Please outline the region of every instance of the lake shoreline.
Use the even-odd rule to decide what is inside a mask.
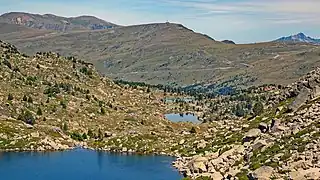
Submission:
[[[78,146],[74,146],[66,149],[50,150],[46,150],[28,149],[17,149],[19,148],[11,149],[0,149],[0,153],[11,152],[46,152],[44,153],[57,152],[70,151],[78,149],[89,150],[99,152],[105,152],[114,154],[131,155],[152,156],[168,156],[178,158],[180,157],[173,154],[163,153],[155,153],[157,152],[149,153],[130,152],[124,152],[113,150],[105,150],[100,148],[82,147]]]

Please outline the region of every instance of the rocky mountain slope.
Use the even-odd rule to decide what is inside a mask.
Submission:
[[[19,12],[9,12],[11,13],[6,13],[0,16],[0,22],[4,23],[21,25],[26,27],[35,28],[33,29],[51,30],[63,32],[75,30],[90,30],[107,29],[117,27],[117,25],[97,18],[92,16],[84,16],[67,18],[49,14],[42,15]]]
[[[319,92],[320,84],[320,70],[318,67],[294,83],[279,89],[270,90],[265,89],[270,93],[264,103],[264,107],[260,114],[243,118],[234,118],[212,121],[216,125],[210,129],[206,139],[201,140],[202,148],[202,152],[192,156],[179,158],[174,164],[179,170],[187,176],[193,178],[208,177],[215,180],[226,179],[250,179],[267,180],[271,179],[316,180],[320,179],[320,123],[319,119],[320,105],[320,96]]]
[[[54,53],[38,53],[33,56],[27,56],[19,53],[15,47],[0,41],[0,102],[0,149],[5,151],[18,150],[35,150],[39,151],[69,149],[79,145],[97,149],[117,151],[145,153],[171,153],[170,147],[186,135],[178,135],[183,131],[189,131],[193,125],[174,124],[163,118],[162,114],[167,110],[161,100],[162,93],[141,88],[134,89],[126,86],[119,86],[109,79],[102,77],[97,73],[92,65],[72,57],[66,58]]]
[[[44,32],[26,35],[22,32],[18,33],[0,33],[1,38],[17,46],[24,53],[29,54],[33,54],[38,51],[47,51],[58,52],[64,56],[68,56],[72,55],[83,59],[94,64],[98,71],[112,78],[121,79],[132,81],[141,81],[154,84],[171,84],[188,85],[196,83],[207,84],[224,84],[227,86],[236,86],[245,87],[253,85],[257,85],[274,83],[279,84],[286,84],[291,83],[314,68],[320,65],[320,52],[319,47],[309,44],[294,43],[286,44],[273,42],[269,43],[245,44],[227,44],[213,40],[207,36],[194,32],[179,24],[163,23],[158,24],[151,24],[123,27],[112,29],[93,31],[72,32],[63,34],[59,34],[52,32],[48,33]]]
[[[307,36],[303,33],[297,33],[299,34],[289,36],[287,37],[282,37],[276,40],[276,42],[295,43],[298,42],[308,43],[313,44],[320,45],[320,39],[317,39]]]

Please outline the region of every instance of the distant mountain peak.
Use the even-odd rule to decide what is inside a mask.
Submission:
[[[313,44],[320,45],[320,39],[316,39],[308,36],[301,32],[300,33],[293,35],[285,37],[282,37],[274,41],[279,42],[292,43],[296,43],[300,42]]]
[[[300,36],[307,36],[302,32],[301,32],[296,35]]]
[[[303,33],[301,32],[293,36],[296,36],[300,38],[307,38],[307,36]]]

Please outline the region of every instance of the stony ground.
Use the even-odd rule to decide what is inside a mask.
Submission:
[[[260,116],[227,120],[214,121],[215,125],[211,130],[210,136],[202,141],[204,152],[194,156],[182,157],[177,160],[174,164],[179,170],[187,176],[192,178],[209,177],[212,179],[267,179],[320,179],[320,101],[319,97],[320,73],[320,69],[316,69],[300,79],[299,81],[275,91],[269,95],[264,111]]]

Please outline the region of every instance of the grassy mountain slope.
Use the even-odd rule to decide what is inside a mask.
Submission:
[[[150,83],[177,83],[180,85],[185,85],[199,82],[210,83],[223,82],[229,80],[229,85],[247,86],[267,83],[284,84],[290,83],[320,64],[320,51],[318,46],[307,44],[260,43],[254,44],[241,44],[237,45],[221,43],[201,34],[196,33],[178,24],[165,23],[161,24],[150,24],[116,28],[114,29],[94,31],[82,31],[59,34],[50,33],[45,36],[35,37],[24,39],[16,39],[14,35],[0,34],[0,38],[4,39],[14,44],[25,53],[32,54],[38,51],[50,51],[57,52],[67,56],[71,55],[83,58],[87,61],[92,63],[96,66],[97,70],[113,78],[119,78],[131,81],[144,81]]]

